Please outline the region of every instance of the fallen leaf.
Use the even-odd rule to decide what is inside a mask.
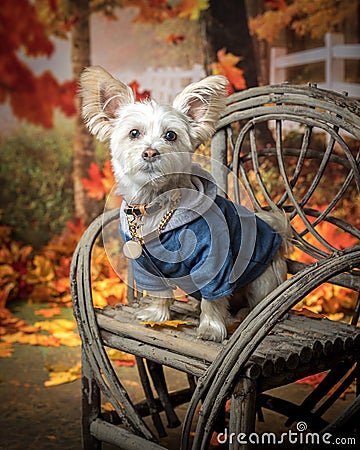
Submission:
[[[59,340],[60,344],[69,347],[76,347],[81,345],[81,340],[78,334],[77,334],[73,332],[56,332],[52,334],[55,338]]]
[[[297,384],[305,384],[309,385],[314,389],[319,385],[321,381],[325,378],[327,374],[323,372],[320,373],[306,377],[296,381]]]
[[[118,360],[114,361],[114,364],[118,367],[131,367],[135,366],[136,362],[135,359],[133,360]]]
[[[149,325],[152,327],[158,326],[161,327],[167,327],[176,328],[183,325],[188,325],[192,323],[192,321],[190,320],[186,321],[178,320],[169,320],[161,322],[145,321],[139,323],[145,325]]]
[[[106,412],[114,411],[114,408],[110,402],[107,402],[103,404],[102,403],[101,407],[103,411],[108,411]]]
[[[295,314],[300,316],[304,316],[315,319],[322,319],[326,317],[322,314],[319,314],[310,310],[307,308],[302,308],[298,310],[295,310]]]
[[[43,308],[35,311],[35,315],[39,316],[40,315],[41,315],[47,318],[52,318],[52,317],[57,315],[61,315],[61,309],[58,307],[55,307],[51,308]]]
[[[55,275],[54,267],[53,262],[42,255],[35,255],[33,262],[35,268],[29,272],[26,277],[26,281],[31,284],[45,283],[49,281],[54,279]]]
[[[35,326],[42,330],[48,331],[48,332],[53,334],[56,332],[71,331],[75,329],[76,327],[76,323],[74,320],[64,319],[54,319],[56,320],[48,321],[43,321],[37,322],[33,325]]]
[[[26,333],[36,333],[38,332],[38,328],[32,325],[25,324],[17,327],[19,331]]]
[[[0,342],[0,358],[2,358],[11,357],[14,350],[12,343],[4,342]]]
[[[184,36],[180,35],[175,35],[175,33],[171,33],[171,34],[167,36],[166,41],[167,42],[176,45],[184,41]]]
[[[135,359],[134,355],[129,354],[122,351],[110,348],[108,350],[107,348],[107,353],[110,360],[114,361],[114,364],[118,366],[119,367],[124,366],[131,367],[135,365]]]
[[[69,383],[81,378],[81,364],[77,363],[76,365],[64,371],[52,371],[50,368],[49,376],[49,380],[44,382],[44,386],[49,387]]]
[[[27,334],[20,331],[19,332],[3,336],[1,338],[4,342],[13,343],[18,342],[16,343],[24,344],[44,346],[53,347],[59,347],[60,343],[59,339],[55,338],[54,336],[50,336],[43,334]]]

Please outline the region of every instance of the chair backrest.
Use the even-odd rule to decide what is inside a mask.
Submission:
[[[342,248],[346,248],[359,242],[360,206],[359,200],[360,188],[359,151],[360,135],[360,103],[349,98],[345,95],[319,89],[315,85],[296,86],[285,83],[277,86],[257,87],[229,96],[227,109],[220,120],[211,145],[212,158],[230,168],[233,176],[240,179],[256,210],[282,208],[289,214],[294,234],[294,243],[303,255],[301,259],[307,263],[320,259]],[[219,164],[214,164],[213,173],[219,186],[237,201],[242,202],[239,184],[231,181],[227,171],[221,170]]]

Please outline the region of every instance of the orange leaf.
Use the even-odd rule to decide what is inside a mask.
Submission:
[[[0,342],[0,358],[2,358],[11,357],[13,352],[14,352],[14,349],[12,344],[7,342]]]
[[[238,90],[242,90],[246,88],[246,83],[243,74],[243,70],[239,69],[236,65],[242,58],[234,55],[231,53],[226,53],[226,49],[222,47],[217,53],[218,62],[212,63],[211,67],[213,74],[221,74],[225,76],[229,80],[230,84]]]
[[[114,411],[114,408],[110,402],[105,402],[107,403],[101,404],[101,409],[104,411]]]
[[[110,160],[106,160],[104,164],[103,170],[102,173],[103,175],[102,182],[106,193],[109,193],[115,184],[115,180]]]
[[[89,197],[95,198],[100,201],[104,196],[105,192],[104,185],[102,181],[103,176],[100,169],[98,165],[91,161],[88,171],[89,178],[82,178],[82,183],[84,187],[87,191]]]
[[[60,345],[59,340],[52,336],[48,336],[43,334],[26,334],[20,331],[13,334],[2,336],[2,340],[9,343],[13,343],[17,342],[21,344],[37,345],[44,346],[59,347]]]
[[[47,318],[52,318],[52,317],[57,315],[61,315],[61,309],[58,307],[55,307],[51,308],[43,308],[35,311],[35,315],[41,315]]]

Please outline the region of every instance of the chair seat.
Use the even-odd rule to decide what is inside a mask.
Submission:
[[[273,329],[260,344],[245,367],[244,375],[256,381],[260,392],[293,382],[300,378],[332,368],[341,359],[352,360],[360,349],[360,328],[322,318],[313,318],[290,311]],[[140,323],[134,316],[139,304],[119,305],[96,310],[96,317],[104,344],[135,355],[182,371],[197,377],[202,376],[207,367],[213,362],[226,344],[227,340],[220,344],[197,339],[196,334],[198,302],[191,300],[187,303],[175,301],[173,307],[173,319],[187,321],[186,325],[180,325],[176,328],[156,325],[152,327]]]

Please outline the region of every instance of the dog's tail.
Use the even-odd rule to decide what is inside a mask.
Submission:
[[[286,214],[282,209],[276,209],[278,210],[266,211],[261,211],[256,213],[257,216],[273,228],[281,237],[283,241],[282,247],[284,254],[289,255],[292,251],[293,246],[292,243],[293,238],[292,229],[290,223]]]

